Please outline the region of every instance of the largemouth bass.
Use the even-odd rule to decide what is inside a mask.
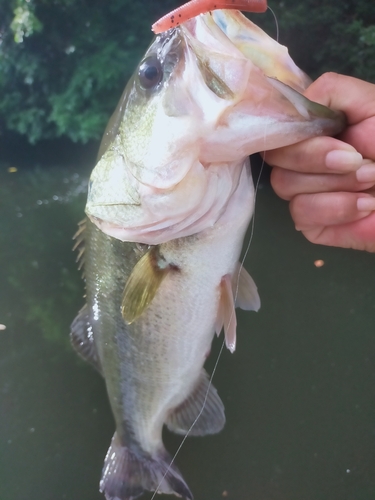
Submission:
[[[105,460],[100,486],[107,500],[132,500],[146,490],[192,498],[189,488],[165,449],[162,440],[163,425],[179,434],[202,435],[219,432],[225,424],[224,407],[203,366],[214,335],[224,329],[226,346],[233,352],[236,345],[235,305],[248,310],[258,310],[260,302],[255,283],[239,263],[243,239],[253,212],[254,192],[248,158],[249,154],[290,144],[315,135],[339,133],[343,126],[343,116],[304,98],[298,91],[307,87],[308,79],[293,63],[285,50],[236,11],[218,11],[200,16],[155,38],[128,85],[104,135],[97,164],[91,176],[86,212],[89,218],[77,234],[77,246],[82,247],[88,301],[72,325],[72,342],[80,354],[103,374],[116,424],[116,431]]]

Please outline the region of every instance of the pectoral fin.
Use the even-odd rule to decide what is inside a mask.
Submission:
[[[237,324],[231,279],[231,275],[227,274],[222,279],[220,285],[220,295],[218,311],[215,327],[216,332],[219,336],[220,330],[224,327],[225,342],[227,347],[232,353],[235,351],[236,343],[236,328]]]
[[[232,276],[228,274],[223,277],[220,284],[220,297],[218,311],[215,326],[215,330],[218,336],[224,326],[225,341],[227,348],[233,353],[236,346],[236,329],[237,323],[236,318],[235,307],[239,307],[244,310],[251,310],[258,311],[260,307],[260,300],[256,285],[251,277],[242,265],[238,262],[237,270]]]
[[[156,294],[162,282],[173,266],[167,263],[159,253],[158,247],[152,247],[136,264],[125,286],[123,295],[121,311],[124,319],[129,325],[139,318],[152,301]]]
[[[174,409],[167,419],[166,424],[169,430],[178,434],[186,434],[189,430],[189,435],[194,436],[199,436],[216,433],[222,430],[225,423],[224,406],[215,388],[210,382],[206,371],[202,370],[200,378],[195,388],[189,396],[181,405]]]
[[[261,303],[260,299],[255,282],[243,266],[239,262],[238,265],[237,270],[234,274],[232,279],[233,293],[235,297],[235,306],[245,310],[259,311]]]

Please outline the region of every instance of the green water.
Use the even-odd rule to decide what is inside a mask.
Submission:
[[[239,311],[238,342],[236,354],[223,353],[213,380],[226,406],[227,424],[221,435],[187,439],[176,461],[197,500],[233,499],[238,500],[370,500],[375,498],[375,255],[313,246],[294,230],[285,203],[277,199],[266,182],[259,191],[254,235],[245,264],[259,287],[263,306],[258,314]],[[0,323],[7,327],[0,335],[0,500],[99,500],[98,483],[103,462],[114,428],[102,380],[97,373],[81,361],[71,349],[68,340],[69,325],[83,303],[83,287],[71,248],[76,225],[83,215],[88,170],[67,169],[27,170],[9,173],[4,166],[0,171]],[[181,439],[167,434],[165,440],[170,452],[177,448]],[[209,363],[212,368],[221,340],[215,342]],[[324,259],[325,265],[319,269],[314,266],[315,259]]]

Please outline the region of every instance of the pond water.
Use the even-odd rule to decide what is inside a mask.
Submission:
[[[177,463],[197,500],[217,500],[223,498],[238,500],[367,500],[375,498],[375,311],[374,255],[310,245],[293,227],[286,204],[274,195],[268,183],[264,180],[258,194],[254,234],[245,264],[257,283],[262,301],[260,313],[238,312],[238,344],[236,353],[223,352],[213,380],[226,406],[227,423],[223,432],[215,436],[187,439],[177,458]],[[71,247],[76,225],[83,216],[89,167],[79,170],[72,168],[27,169],[9,172],[7,167],[0,168],[0,324],[7,326],[0,333],[0,500],[99,500],[98,483],[103,462],[114,428],[103,382],[96,372],[77,357],[68,343],[69,325],[83,304],[83,286]],[[167,434],[164,439],[170,452],[178,447],[181,438]],[[216,342],[208,364],[211,369],[221,345],[221,339]],[[313,263],[319,258],[325,264],[318,268]]]

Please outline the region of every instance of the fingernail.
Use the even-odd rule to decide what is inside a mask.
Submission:
[[[362,197],[358,198],[357,203],[357,209],[360,211],[366,211],[371,212],[375,210],[375,198],[370,196],[366,197]]]
[[[359,182],[370,182],[374,181],[375,183],[375,163],[371,162],[372,163],[363,164],[356,172],[356,177]]]
[[[354,150],[353,151],[341,150],[334,150],[327,153],[325,160],[326,167],[333,170],[342,171],[350,171],[357,170],[361,166],[363,158],[361,154]]]

